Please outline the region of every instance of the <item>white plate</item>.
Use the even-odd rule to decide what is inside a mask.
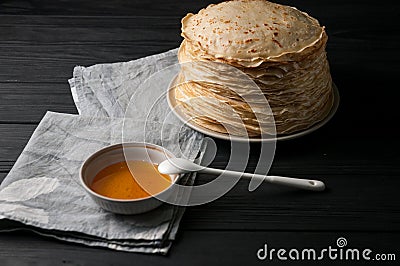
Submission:
[[[175,89],[173,85],[175,82],[175,77],[171,82],[168,91],[167,98],[168,104],[173,113],[185,124],[193,129],[202,133],[206,135],[220,139],[227,140],[243,142],[267,142],[288,140],[297,138],[308,134],[318,129],[324,125],[333,117],[336,112],[338,108],[339,102],[339,93],[337,88],[335,84],[333,84],[334,102],[332,107],[328,115],[321,121],[315,124],[311,127],[307,129],[293,133],[294,134],[277,135],[276,138],[267,138],[263,139],[259,137],[248,137],[230,136],[226,134],[217,132],[214,131],[199,125],[191,121],[191,117],[184,113],[176,101],[175,96]]]

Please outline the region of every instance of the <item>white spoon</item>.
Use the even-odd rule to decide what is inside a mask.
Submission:
[[[227,170],[223,170],[219,169],[204,167],[182,158],[174,158],[163,161],[158,167],[158,171],[163,174],[179,174],[191,172],[198,172],[218,175],[222,173],[227,176],[247,178],[249,179],[253,178],[260,179],[266,182],[293,187],[301,189],[316,191],[323,191],[325,188],[325,184],[321,181],[317,180],[313,180],[293,178],[278,176],[269,176],[257,174],[245,173]]]

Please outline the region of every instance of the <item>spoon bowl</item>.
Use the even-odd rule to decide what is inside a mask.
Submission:
[[[190,161],[182,158],[171,158],[161,162],[158,166],[158,170],[160,173],[167,174],[179,174],[193,172],[198,172],[202,170],[207,167],[205,167],[201,166]]]

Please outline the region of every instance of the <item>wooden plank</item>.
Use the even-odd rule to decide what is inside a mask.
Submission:
[[[73,1],[55,3],[51,1],[41,1],[40,3],[32,2],[11,2],[1,3],[0,8],[2,14],[29,14],[74,15],[91,15],[112,16],[117,15],[128,16],[134,14],[141,14],[145,16],[155,15],[160,16],[167,16],[187,13],[189,11],[196,11],[216,1],[206,0],[202,0],[191,3],[189,2],[170,2],[167,4],[161,0],[152,1],[151,3],[139,1],[124,1],[118,0],[113,2],[99,1],[95,3],[90,1]]]
[[[79,19],[61,17],[51,18],[42,17],[43,20],[33,17],[32,25],[28,17],[6,17],[0,16],[0,35],[5,37],[0,42],[0,59],[2,63],[0,67],[0,82],[36,82],[47,83],[52,82],[59,83],[66,82],[72,75],[73,67],[77,65],[91,65],[97,63],[128,61],[143,56],[165,51],[178,46],[181,39],[179,32],[179,19],[175,20],[173,26],[168,19],[160,22],[157,18],[147,20],[112,18],[105,20],[83,18]],[[42,23],[34,23],[35,19]],[[14,30],[17,24],[18,31]]]
[[[3,62],[0,66],[0,82],[65,82],[71,75],[72,67],[78,64],[87,65],[104,62],[126,61],[170,49],[178,46],[182,39],[180,35],[180,17],[151,18],[131,17],[107,17],[103,18],[93,17],[0,16],[0,34],[2,38],[0,42],[0,58]],[[396,26],[388,21],[384,21],[379,24],[357,25],[348,24],[340,25],[335,24],[328,28],[328,33],[330,37],[328,44],[328,53],[333,73],[340,85],[346,84],[346,89],[358,85],[365,89],[365,81],[356,79],[358,75],[362,74],[369,77],[369,82],[386,85],[393,81],[394,76],[388,73],[398,73],[398,67],[387,68],[385,58],[392,57],[399,53],[397,47],[399,36],[388,34],[396,30]],[[352,75],[341,75],[336,78],[336,72],[350,70]],[[372,51],[379,51],[379,56],[364,56]],[[384,81],[380,78],[384,73],[388,79]],[[359,68],[357,72],[353,71],[355,67]],[[336,22],[332,17],[328,19]],[[19,27],[17,32],[14,27]]]
[[[332,121],[318,131],[322,134],[327,134],[331,136],[351,136],[370,137],[375,138],[381,135],[387,136],[389,135],[393,136],[398,135],[400,129],[393,121],[400,119],[400,112],[397,111],[397,97],[389,97],[384,93],[382,94],[370,93],[375,88],[379,87],[376,80],[366,80],[359,84],[358,81],[364,79],[360,76],[351,75],[356,80],[350,81],[346,84],[344,78],[339,78],[350,74],[342,70],[340,74],[335,73],[336,80],[340,89],[341,101],[339,108]],[[4,83],[0,83],[0,100],[2,100],[0,107],[0,122],[9,123],[38,123],[46,110],[69,113],[77,113],[71,96],[69,87],[67,80],[72,74],[73,65],[71,68],[65,68],[65,78],[63,82],[59,83],[18,83],[12,82]],[[386,102],[385,108],[373,108],[372,102]],[[352,85],[355,88],[360,88],[364,86],[365,92],[360,94],[359,89],[351,90]],[[391,85],[387,85],[384,89],[390,90]],[[370,82],[370,85],[366,85],[365,82]]]
[[[88,66],[99,63],[108,63],[129,61],[141,57],[153,54],[167,51],[178,46],[179,42],[171,43],[164,42],[162,45],[149,45],[148,43],[143,45],[133,44],[129,44],[110,46],[103,46],[97,43],[95,46],[71,45],[54,45],[42,46],[28,45],[17,47],[10,46],[6,48],[0,48],[5,52],[0,54],[0,59],[2,63],[0,66],[0,87],[3,82],[12,83],[25,83],[29,82],[50,83],[66,83],[68,79],[72,77],[73,68],[78,65]]]
[[[127,61],[148,55],[165,51],[177,47],[181,41],[180,32],[180,19],[174,18],[161,19],[157,18],[143,19],[139,17],[133,18],[113,18],[105,19],[57,17],[17,16],[0,16],[0,34],[3,38],[0,42],[0,82],[36,82],[47,83],[51,82],[62,83],[72,76],[73,67],[77,65],[89,65],[108,62]]]
[[[82,65],[86,66],[98,63],[108,63],[133,60],[145,56],[166,51],[178,47],[181,40],[177,32],[173,30],[174,36],[171,40],[154,43],[150,40],[146,41],[129,41],[124,43],[108,44],[101,41],[91,44],[80,43],[74,44],[36,44],[27,42],[14,44],[0,44],[0,59],[3,63],[0,67],[0,82],[47,82],[62,83],[72,76],[73,66]],[[381,53],[379,57],[366,58],[365,54],[372,49],[381,49],[381,44],[371,42],[368,48],[357,43],[344,47],[343,39],[333,37],[328,46],[328,54],[334,79],[340,89],[360,87],[367,91],[372,92],[367,82],[374,84],[381,82],[381,86],[388,87],[394,78],[390,73],[395,73],[399,70],[398,66],[388,69],[382,57],[395,56],[399,53],[396,49],[395,44],[398,40],[389,43]],[[43,30],[36,34],[44,39],[50,34],[56,34],[49,31]],[[69,36],[66,42],[75,40],[75,36]],[[383,74],[387,74],[387,81],[379,78]],[[136,36],[138,35],[133,29],[129,34]],[[354,73],[354,67],[360,68],[358,73]],[[61,31],[61,35],[68,34]],[[371,76],[366,79],[366,74]],[[95,29],[91,34],[95,35]],[[1,28],[0,34],[3,34]]]
[[[0,185],[1,183],[4,179],[6,177],[7,173],[1,173],[0,171]]]
[[[203,206],[189,208],[184,220],[184,224],[188,229],[249,230],[386,230],[399,229],[400,219],[399,205],[397,189],[400,185],[400,179],[396,178],[399,171],[399,156],[395,147],[399,147],[400,142],[395,137],[384,141],[368,143],[368,139],[352,138],[324,140],[320,138],[307,137],[296,141],[279,143],[275,160],[271,170],[272,174],[306,178],[320,178],[326,182],[329,189],[323,193],[309,193],[265,184],[252,193],[247,191],[248,182],[242,181],[230,192],[219,200]],[[0,172],[8,172],[36,127],[36,125],[0,125]],[[224,141],[217,141],[218,153],[212,167],[223,168],[229,157],[229,148]],[[257,162],[259,147],[253,144],[247,171],[253,171]],[[199,175],[199,182],[206,182],[214,177]],[[392,150],[387,149],[388,144],[392,146]]]
[[[376,136],[384,132],[385,135],[398,135],[399,129],[392,121],[400,119],[400,114],[397,110],[396,97],[387,97],[386,93],[381,94],[371,93],[371,91],[380,86],[377,78],[366,80],[361,74],[355,75],[350,74],[350,70],[334,70],[333,73],[335,81],[338,85],[341,96],[341,101],[339,109],[333,120],[321,130],[330,131],[332,135],[343,135]],[[24,73],[32,74],[37,77],[31,76],[34,83],[30,83],[28,79],[24,82],[12,82],[0,83],[0,99],[4,99],[0,108],[0,121],[5,123],[16,122],[22,123],[26,122],[30,123],[39,122],[45,110],[50,110],[69,113],[76,113],[75,108],[69,90],[69,86],[66,80],[72,76],[73,63],[68,67],[60,67],[63,78],[59,78],[60,83],[52,83],[51,81],[38,83],[41,75],[46,80],[48,75],[43,74],[42,70],[37,70],[34,74],[30,67],[17,66],[18,70],[24,68]],[[385,108],[371,108],[372,102],[386,102]],[[393,75],[384,81],[383,88],[389,90],[391,85],[384,85],[396,77]],[[7,76],[14,75],[22,76],[22,74],[11,73],[10,70],[4,70],[8,72]],[[353,88],[362,88],[366,90],[360,94],[360,89],[351,89]],[[29,64],[36,64],[32,58]],[[54,68],[49,64],[49,70]]]
[[[12,90],[18,90],[22,84],[40,83],[39,88],[44,84],[54,84],[54,92],[62,91],[68,94],[67,79],[71,77],[74,65],[91,65],[97,63],[125,61],[167,50],[178,46],[181,39],[179,35],[179,20],[175,17],[108,17],[104,18],[90,17],[0,16],[0,61],[0,98],[19,100]],[[372,135],[383,127],[393,126],[386,131],[386,135],[399,133],[392,121],[400,119],[400,113],[396,111],[397,101],[395,97],[387,97],[386,93],[376,94],[376,88],[390,89],[397,80],[398,65],[387,68],[386,59],[396,57],[399,53],[398,47],[399,36],[386,33],[396,30],[390,23],[384,30],[379,24],[367,28],[349,24],[345,26],[341,25],[331,27],[332,34],[328,43],[328,50],[333,78],[339,88],[342,99],[339,111],[334,118],[342,124],[331,127],[336,132]],[[59,99],[49,93],[48,99],[43,103],[39,96],[33,96],[30,102],[32,106],[26,114],[17,102],[11,101],[0,107],[0,120],[7,123],[24,122],[33,123],[38,121],[46,109],[64,112],[74,112],[74,108],[69,95]],[[385,108],[370,108],[374,102],[385,102]],[[364,56],[372,51],[379,51],[380,56]],[[371,124],[371,121],[379,121],[379,125]],[[50,88],[42,92],[53,92]]]
[[[399,205],[397,189],[399,168],[398,163],[400,158],[397,152],[400,142],[390,139],[375,141],[369,139],[351,138],[341,139],[333,138],[313,138],[309,136],[304,138],[287,142],[278,143],[271,174],[303,178],[314,178],[323,180],[327,184],[328,190],[323,193],[310,193],[272,186],[267,184],[261,186],[254,192],[248,192],[248,181],[240,181],[233,190],[223,197],[209,204],[197,207],[189,208],[186,214],[184,224],[191,228],[199,229],[210,225],[209,229],[242,229],[251,230],[257,228],[261,230],[279,230],[285,228],[292,230],[386,230],[400,229],[398,225],[400,221]],[[222,145],[218,141],[219,153],[212,166],[218,168],[224,168],[229,152],[229,147]],[[248,172],[254,170],[258,157],[258,147],[254,145],[249,161]],[[209,181],[211,177],[202,175],[198,177],[204,182]]]
[[[28,83],[6,83],[0,84],[0,100],[2,104],[0,106],[0,123],[27,123],[34,124],[38,123],[46,112],[49,111],[78,114],[71,95],[69,85],[65,82],[64,84]]]
[[[68,94],[67,79],[71,77],[74,65],[90,65],[103,62],[125,61],[167,50],[179,45],[181,38],[179,34],[179,19],[175,17],[108,17],[104,18],[88,17],[6,16],[0,16],[0,33],[2,37],[0,41],[0,97],[11,100],[0,107],[0,121],[9,123],[24,122],[33,123],[38,122],[45,110],[51,110],[70,113],[76,111],[69,95],[59,99],[52,94],[52,90],[43,89],[42,93],[50,92],[44,101],[40,96],[33,95],[27,113],[17,104],[21,97],[9,91],[18,90],[23,83],[40,83],[39,88],[44,84],[58,83],[53,86],[54,92],[63,91]],[[342,99],[339,111],[335,117],[342,124],[332,127],[336,134],[339,130],[343,133],[373,135],[376,131],[393,124],[391,121],[400,119],[400,113],[396,111],[397,101],[395,97],[388,97],[385,93],[375,94],[376,88],[390,88],[397,78],[398,66],[386,67],[387,63],[386,58],[392,58],[399,54],[398,45],[399,37],[386,34],[392,31],[395,26],[390,24],[383,31],[381,26],[371,25],[368,29],[350,24],[330,27],[332,34],[328,44],[328,50],[333,78],[339,88]],[[385,108],[370,108],[373,102],[386,102]],[[368,57],[364,54],[380,50],[380,56]],[[397,134],[399,129],[389,129],[385,133]],[[379,125],[371,125],[371,121],[380,121]],[[386,77],[383,81],[382,76]]]
[[[400,217],[398,201],[394,202],[397,197],[397,187],[400,183],[396,175],[373,174],[375,175],[343,174],[330,175],[326,173],[317,175],[296,171],[280,171],[277,173],[283,173],[287,176],[293,176],[303,178],[317,177],[323,180],[327,184],[328,190],[322,193],[311,193],[278,187],[266,184],[262,185],[254,192],[247,192],[248,182],[242,181],[231,191],[223,197],[206,205],[188,208],[182,223],[185,228],[194,229],[227,230],[327,230],[331,231],[343,230],[366,231],[384,231],[399,230]]]
[[[396,136],[387,135],[389,136],[378,141],[372,140],[367,137],[363,138],[356,136],[351,136],[347,138],[329,135],[329,130],[320,129],[320,131],[299,139],[285,142],[279,142],[277,145],[274,164],[274,168],[279,167],[286,170],[292,169],[297,172],[296,167],[315,173],[324,172],[325,168],[333,170],[336,167],[341,167],[340,171],[345,171],[349,167],[347,171],[354,169],[355,173],[361,174],[374,173],[370,170],[372,166],[377,168],[377,172],[382,170],[384,174],[397,172],[386,166],[390,166],[394,169],[398,169],[398,163],[400,156],[397,151],[400,146],[400,142]],[[13,162],[20,153],[26,144],[35,128],[37,124],[0,124],[0,134],[2,137],[0,140],[0,162],[10,161]],[[218,147],[218,152],[214,166],[217,167],[224,167],[230,155],[230,146],[229,142],[219,140],[215,140]],[[249,162],[249,170],[254,169],[257,162],[260,146],[256,144],[251,146],[251,152]],[[6,167],[1,170],[6,171],[10,169]],[[331,174],[335,174],[339,172],[331,172]]]
[[[143,16],[170,16],[172,15],[181,16],[189,12],[195,12],[211,3],[219,2],[214,0],[201,0],[188,2],[184,1],[177,2],[171,1],[167,3],[162,0],[154,0],[150,3],[143,1],[128,1],[118,0],[113,2],[102,0],[96,2],[75,0],[56,2],[49,0],[43,0],[39,2],[33,1],[2,1],[0,4],[0,13],[5,14],[64,15],[78,16],[83,15],[88,15],[92,16],[96,15],[103,16],[130,16],[133,14],[140,14]],[[334,17],[336,14],[345,13],[349,15],[353,14],[359,18],[365,17],[368,18],[368,11],[375,10],[377,15],[382,14],[378,11],[385,11],[387,14],[398,6],[398,1],[386,1],[382,2],[378,5],[373,1],[354,0],[350,2],[345,0],[325,0],[323,5],[316,5],[314,0],[276,0],[273,2],[295,6],[313,14],[318,13]],[[358,21],[353,19],[352,21]]]
[[[11,168],[17,158],[22,151],[29,139],[31,135],[36,127],[36,125],[12,124],[0,124],[0,136],[2,136],[3,141],[1,141],[0,148],[0,153],[2,157],[0,160],[0,172],[8,172]]]
[[[240,232],[190,231],[183,231],[174,243],[170,252],[167,256],[160,256],[113,251],[65,243],[41,237],[28,233],[14,233],[2,234],[0,240],[0,264],[5,265],[32,265],[39,261],[41,265],[120,265],[132,265],[132,261],[136,265],[172,265],[176,266],[185,265],[233,265],[275,265],[281,263],[276,256],[262,261],[257,258],[257,251],[267,243],[269,249],[276,249],[283,248],[289,250],[293,248],[300,250],[312,248],[318,251],[328,247],[337,248],[336,240],[340,237],[345,237],[347,241],[347,246],[343,248],[344,252],[348,248],[358,248],[361,252],[366,248],[372,249],[371,258],[377,254],[395,254],[398,261],[398,250],[395,245],[400,241],[400,233],[338,232]],[[310,265],[310,263],[320,263],[324,265],[353,265],[357,261],[347,260],[330,260],[328,256],[317,262],[308,260],[284,261],[283,263],[293,263],[297,265]],[[384,265],[397,265],[396,260],[384,261]],[[365,263],[360,255],[359,263]]]

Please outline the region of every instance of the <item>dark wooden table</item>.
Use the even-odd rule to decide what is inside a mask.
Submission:
[[[316,17],[326,26],[329,37],[327,50],[333,78],[340,91],[341,103],[337,114],[328,124],[316,132],[300,139],[278,143],[271,173],[299,177],[319,177],[327,183],[329,189],[322,193],[309,193],[273,186],[265,185],[251,193],[247,191],[248,182],[242,181],[229,193],[215,202],[197,207],[188,208],[181,225],[179,236],[168,256],[134,254],[87,247],[62,242],[25,232],[6,233],[0,234],[0,265],[22,265],[26,264],[45,265],[107,265],[239,265],[272,264],[280,261],[258,261],[256,253],[265,243],[274,248],[302,248],[336,246],[337,237],[346,237],[349,247],[372,249],[374,253],[395,253],[400,261],[400,210],[399,197],[400,183],[399,96],[400,54],[399,47],[400,1],[332,0],[279,1],[296,6]],[[71,77],[74,66],[109,62],[126,61],[164,51],[178,46],[180,42],[180,18],[189,12],[196,12],[211,1],[175,1],[155,0],[147,2],[138,0],[91,1],[81,0],[50,1],[2,0],[0,7],[0,179],[6,176],[40,120],[47,110],[77,114],[66,79]],[[222,141],[217,141],[220,150],[212,166],[221,167],[227,162],[228,149]],[[252,145],[252,155],[247,170],[253,170],[257,161],[257,145]],[[324,260],[315,264],[337,264],[354,262]],[[311,262],[287,262],[295,265]],[[387,265],[395,262],[383,262]]]

